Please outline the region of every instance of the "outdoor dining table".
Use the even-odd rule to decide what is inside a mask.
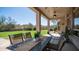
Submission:
[[[42,51],[49,41],[50,41],[51,37],[41,37],[40,40],[36,41],[31,40],[31,41],[21,43],[21,44],[11,50],[18,51]]]

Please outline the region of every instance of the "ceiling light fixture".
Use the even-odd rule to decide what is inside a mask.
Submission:
[[[56,19],[56,11],[54,7],[53,18],[54,19]]]

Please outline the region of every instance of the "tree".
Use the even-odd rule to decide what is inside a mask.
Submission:
[[[6,26],[8,31],[13,29],[14,28],[15,28],[16,21],[10,17],[7,18]]]
[[[27,29],[28,27],[30,31],[31,30],[34,28],[33,24],[29,23],[27,27]]]
[[[5,24],[6,18],[4,16],[0,16],[0,31],[4,31]]]
[[[79,25],[78,24],[74,26],[76,27],[74,28],[79,29]]]
[[[0,25],[4,24],[6,20],[7,19],[3,16],[0,16]]]
[[[29,27],[33,27],[33,26],[30,22],[29,25],[28,23]]]
[[[58,26],[57,22],[58,24],[57,20],[52,20],[52,24],[54,25],[51,25],[51,28],[54,30],[52,31],[56,31]]]
[[[12,30],[15,26],[15,22],[16,24],[15,20],[10,17],[6,18],[5,16],[0,16],[0,31],[5,31],[8,30],[6,31]]]

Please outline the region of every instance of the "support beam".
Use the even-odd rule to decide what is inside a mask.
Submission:
[[[48,16],[37,7],[32,7],[38,11],[44,16],[48,19],[50,19]]]
[[[65,32],[65,29],[67,25],[68,27],[68,22],[66,21],[68,21],[66,17],[65,18],[61,18],[60,21],[60,32],[59,30],[60,33]]]
[[[71,29],[75,28],[74,27],[74,14],[72,9],[72,13],[71,22]]]
[[[67,25],[70,29],[71,27],[71,19],[67,19]]]
[[[74,27],[74,18],[72,16],[71,21],[71,29],[75,28]]]
[[[66,22],[65,18],[64,18],[60,20],[60,32],[59,30],[60,33],[65,32]]]
[[[72,7],[71,12],[70,17],[71,15],[70,20],[70,28],[73,29],[74,27],[74,16],[73,9]]]
[[[73,17],[72,23],[72,25],[73,23],[72,28],[74,28],[74,19]]]
[[[57,27],[58,32],[60,29],[60,22],[58,22]]]
[[[47,23],[48,28],[48,32],[50,32],[50,22],[49,18],[47,22],[48,24]]]
[[[41,32],[41,15],[38,11],[38,13],[36,13],[36,30],[37,32]]]
[[[76,13],[77,12],[79,8],[75,7],[76,8],[72,8],[74,13]]]

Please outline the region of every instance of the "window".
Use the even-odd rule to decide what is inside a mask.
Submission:
[[[51,26],[51,32],[52,30],[56,31],[57,30],[58,22],[57,20],[51,20],[50,24]]]
[[[47,19],[45,17],[41,16],[41,29],[43,30],[47,30]]]
[[[74,27],[75,29],[79,29],[79,18],[75,18],[74,21]]]

